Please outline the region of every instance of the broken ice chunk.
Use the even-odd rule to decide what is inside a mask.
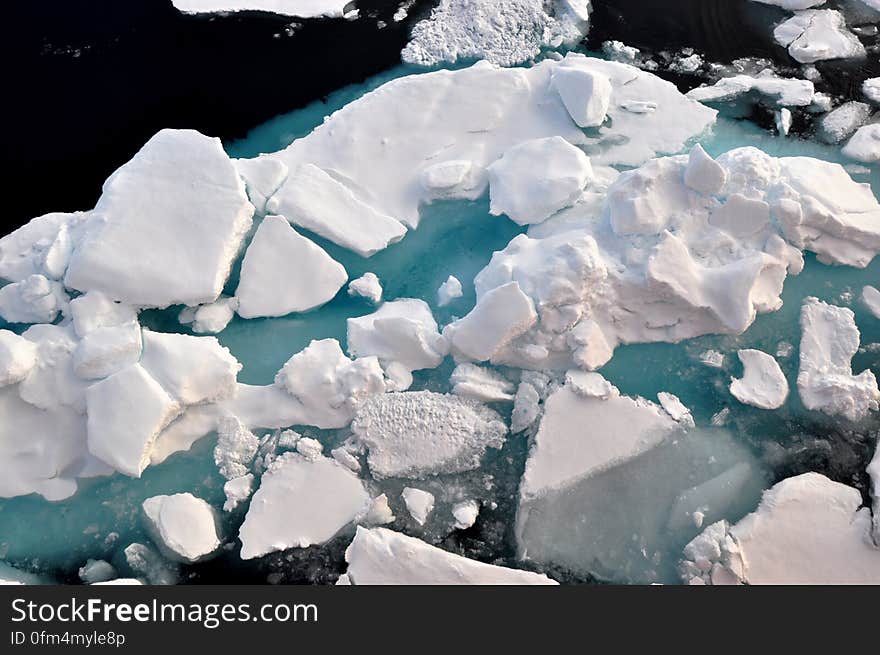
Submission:
[[[171,495],[160,495],[147,498],[142,505],[146,523],[146,528],[153,540],[166,555],[175,560],[190,563],[206,559],[218,549],[221,544],[218,534],[218,520],[215,509],[203,500],[187,492]]]
[[[373,272],[367,272],[362,276],[350,282],[348,288],[348,295],[353,296],[359,296],[369,300],[376,305],[381,301],[383,290],[379,279]]]
[[[842,149],[842,153],[849,158],[869,164],[877,163],[880,159],[880,125],[876,124],[871,124],[859,128]]]
[[[20,281],[0,287],[0,318],[10,323],[52,323],[59,313],[67,307],[68,297],[60,283],[47,279],[44,275],[34,274]]]
[[[721,191],[727,179],[727,171],[706,153],[700,144],[696,144],[690,152],[684,176],[684,182],[690,188],[705,195],[714,195]]]
[[[416,488],[405,487],[401,494],[408,511],[418,525],[423,526],[433,510],[435,499],[432,493]]]
[[[739,379],[731,378],[730,393],[742,403],[769,410],[777,409],[783,405],[788,397],[789,389],[787,380],[778,363],[772,356],[761,351],[748,349],[738,351],[738,356],[744,367],[743,377]]]
[[[698,357],[703,365],[713,368],[723,368],[725,359],[723,354],[715,350],[710,350],[703,351]]]
[[[601,126],[604,122],[609,108],[613,92],[613,88],[608,77],[599,72],[575,68],[559,67],[553,74],[551,80],[552,87],[556,90],[573,120],[581,127],[585,128]]]
[[[448,305],[456,299],[462,297],[463,293],[461,282],[455,277],[450,275],[444,283],[437,289],[438,306],[443,307]]]
[[[455,528],[462,530],[472,527],[476,521],[479,513],[479,503],[475,500],[471,499],[455,504],[452,509],[452,514],[455,520]]]
[[[403,238],[407,229],[396,219],[382,213],[357,197],[350,188],[313,164],[305,163],[292,172],[279,190],[267,203],[267,210],[285,216],[294,224],[317,234],[343,247],[366,257],[370,256]]]
[[[583,151],[559,136],[523,142],[507,150],[501,158],[489,166],[490,194],[490,212],[494,215],[506,215],[520,226],[542,222],[558,211],[575,203],[593,176],[590,160]]]
[[[233,318],[239,305],[238,299],[234,297],[221,296],[217,301],[195,307],[188,307],[181,311],[178,319],[181,324],[190,324],[193,332],[197,334],[216,334],[222,332]]]
[[[0,278],[13,282],[19,282],[32,275],[37,274],[57,280],[62,277],[66,268],[73,243],[78,237],[89,218],[88,213],[50,213],[33,219],[26,224],[0,239]]]
[[[380,525],[385,525],[394,522],[396,518],[390,508],[386,494],[384,493],[373,499],[369,510],[363,521],[365,524],[373,526]]]
[[[288,173],[287,166],[279,160],[271,157],[262,156],[252,159],[235,159],[231,161],[244,181],[249,199],[258,214],[264,214],[266,210],[266,203],[278,189],[287,177]]]
[[[224,484],[223,490],[226,497],[223,507],[223,511],[230,512],[236,509],[239,505],[250,497],[253,491],[254,483],[254,478],[253,474],[249,473],[248,474],[228,480]]]
[[[153,549],[144,544],[135,542],[126,547],[123,551],[128,564],[135,574],[140,574],[150,585],[173,585],[179,582],[179,571],[177,565],[166,560]],[[123,584],[131,584],[127,582]]]
[[[702,102],[711,103],[729,102],[747,94],[757,94],[773,107],[806,107],[814,102],[816,94],[813,81],[778,77],[768,69],[755,76],[745,75],[736,75],[720,79],[714,84],[693,89],[686,94],[688,98]]]
[[[421,186],[424,188],[429,200],[445,198],[464,199],[474,200],[483,194],[487,181],[486,171],[469,160],[449,160],[434,164],[423,170],[420,177]]]
[[[143,329],[143,352],[141,364],[172,396],[185,405],[219,401],[230,397],[235,393],[236,377],[242,366],[215,337],[201,337],[172,333],[161,333]]]
[[[137,321],[137,314],[131,306],[115,302],[99,291],[92,291],[70,300],[70,312],[76,335],[83,339],[91,332],[99,328],[120,326]]]
[[[352,431],[368,449],[368,465],[375,478],[400,477],[417,479],[436,474],[461,472],[478,468],[487,447],[500,448],[508,430],[497,413],[480,404],[454,396],[439,394],[427,391],[388,394],[371,397],[361,405],[352,424]]]
[[[259,441],[255,435],[243,425],[237,417],[227,416],[219,420],[217,429],[218,435],[218,440],[213,452],[214,460],[222,477],[228,481],[248,475],[251,464],[257,452]]]
[[[837,144],[843,142],[851,136],[872,117],[874,109],[866,103],[852,101],[843,104],[823,116],[819,123],[818,136],[822,141],[831,144]]]
[[[104,560],[100,560],[88,559],[86,564],[79,568],[78,573],[81,580],[87,584],[93,584],[105,582],[117,578],[117,573],[114,567]]]
[[[37,349],[34,343],[8,330],[0,330],[0,387],[16,384],[25,379],[36,364],[37,358]]]
[[[78,377],[87,380],[100,379],[118,371],[128,365],[136,362],[140,359],[142,348],[141,326],[135,321],[126,324],[110,327],[100,327],[91,331],[83,337],[73,354],[72,362],[74,371]]]
[[[207,137],[195,131],[165,129],[153,136],[134,157],[104,182],[103,193],[85,229],[85,234],[73,252],[65,278],[65,286],[82,291],[99,290],[116,300],[143,307],[166,307],[173,304],[196,305],[215,301],[222,290],[245,235],[251,227],[253,208],[246,196],[244,185],[218,139]]]
[[[450,378],[453,387],[452,393],[459,396],[471,398],[483,402],[497,402],[513,400],[514,385],[499,374],[490,369],[467,363],[462,363],[455,368]]]
[[[438,331],[438,326],[427,303],[419,299],[402,299],[384,303],[375,313],[347,320],[348,352],[357,357],[377,356],[390,377],[400,377],[396,391],[408,388],[412,382],[411,371],[435,368],[440,365],[448,352],[448,344]],[[389,364],[396,364],[396,375],[389,368]]]
[[[159,433],[178,414],[180,406],[142,366],[136,363],[90,386],[86,391],[88,435],[88,446],[90,452],[120,472],[138,478],[149,463],[151,447]]]
[[[533,385],[526,382],[521,382],[517,389],[514,399],[514,407],[512,412],[510,430],[512,434],[518,433],[531,426],[538,417],[540,397],[538,392]]]
[[[301,405],[300,417],[286,424],[306,424],[325,429],[344,427],[350,423],[358,407],[370,396],[384,393],[386,389],[383,373],[376,357],[360,357],[352,361],[343,353],[336,339],[326,339],[319,341],[312,341],[306,349],[292,356],[276,376],[276,386],[284,390]]]
[[[811,9],[796,12],[794,16],[777,26],[774,31],[774,37],[779,44],[788,48],[790,55],[800,63],[810,63],[832,59],[864,57],[867,51],[857,37],[847,29],[844,14],[835,10],[820,10]]]
[[[275,459],[263,475],[259,489],[254,495],[239,534],[242,544],[241,559],[251,559],[272,552],[294,547],[300,548],[327,542],[347,525],[368,511],[371,501],[360,480],[349,470],[332,459],[324,457],[311,461],[296,453],[286,452]]]
[[[246,251],[242,264],[239,284],[235,295],[239,304],[237,313],[244,318],[272,317],[311,310],[329,302],[346,282],[348,277],[344,267],[329,256],[324,250],[292,228],[286,219],[280,216],[271,215],[264,218]]]
[[[586,398],[594,398],[607,399],[617,392],[616,388],[599,373],[574,370],[566,371],[565,381],[566,385],[577,395]]]
[[[544,575],[486,564],[447,552],[414,538],[383,528],[366,529],[358,526],[355,537],[347,549],[345,555],[348,566],[346,574],[349,583],[359,585],[397,584],[402,585],[457,584],[511,584],[515,585],[538,584],[557,584]]]
[[[860,332],[856,326],[853,312],[849,309],[833,306],[811,297],[805,300],[801,310],[802,337],[800,351],[800,367],[797,383],[802,401],[807,409],[821,411],[832,416],[841,415],[852,421],[862,420],[870,411],[877,411],[880,404],[880,390],[873,372],[868,369],[857,375],[853,374],[851,360],[858,350],[860,341]]]
[[[690,411],[681,401],[678,397],[673,394],[666,392],[659,392],[657,396],[660,403],[663,408],[676,422],[685,427],[694,427],[695,423],[692,415]]]
[[[488,361],[508,343],[532,327],[537,320],[537,315],[532,301],[522,290],[517,282],[511,282],[490,290],[482,295],[474,309],[464,317],[446,327],[443,332],[450,341],[454,354],[458,357],[479,361]]]
[[[874,317],[880,319],[880,290],[872,286],[865,286],[862,291],[861,298],[863,304]]]

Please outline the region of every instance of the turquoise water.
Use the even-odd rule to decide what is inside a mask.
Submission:
[[[786,281],[782,310],[760,317],[745,335],[734,337],[706,337],[679,344],[652,344],[621,347],[602,373],[625,393],[656,399],[657,391],[675,392],[693,412],[698,424],[706,425],[717,412],[729,408],[728,426],[735,438],[750,447],[772,480],[802,465],[793,450],[804,447],[803,434],[830,443],[831,452],[820,463],[833,469],[838,451],[843,471],[873,446],[867,435],[856,442],[834,442],[835,422],[804,410],[795,392],[780,412],[765,412],[738,404],[727,391],[731,376],[742,373],[734,352],[741,348],[758,348],[774,354],[781,340],[795,346],[791,356],[780,361],[793,390],[797,373],[798,315],[802,299],[810,294],[839,305],[848,291],[856,300],[863,285],[880,283],[880,260],[864,270],[824,266],[808,255],[805,272]],[[206,438],[189,452],[178,454],[159,466],[150,467],[139,481],[118,476],[83,482],[77,496],[54,504],[34,496],[0,501],[0,550],[9,561],[69,579],[86,558],[110,558],[129,542],[146,539],[140,526],[139,505],[146,496],[189,490],[215,504],[223,504],[222,482],[211,459],[212,438]],[[522,229],[504,218],[489,216],[486,198],[474,202],[450,201],[424,206],[420,226],[401,242],[367,260],[316,237],[316,241],[345,266],[352,280],[368,270],[378,274],[388,299],[415,297],[428,301],[441,325],[468,312],[475,302],[472,278]],[[349,297],[344,288],[332,302],[314,312],[273,319],[244,320],[236,318],[218,337],[245,366],[239,380],[252,384],[269,384],[285,361],[314,339],[336,337],[345,346],[345,319],[374,311],[366,300]],[[253,130],[246,138],[226,145],[230,155],[243,158],[280,149],[320,124],[326,115],[386,81],[412,71],[401,66],[358,87],[344,89],[305,109],[277,118]],[[836,149],[792,138],[780,138],[748,123],[723,118],[703,144],[713,156],[742,145],[755,145],[773,155],[806,155],[842,162]],[[436,288],[451,274],[462,280],[465,296],[443,309],[436,306]],[[514,491],[526,452],[520,437],[510,450],[502,488]],[[854,300],[851,304],[865,343],[880,342],[880,324]],[[415,387],[447,391],[451,361],[436,370],[417,374]],[[144,313],[142,322],[156,329],[184,331],[176,322],[177,309]],[[710,347],[728,355],[723,371],[700,365],[697,355]],[[864,352],[854,358],[855,371],[870,368],[880,376],[880,354]],[[494,547],[496,552],[510,548],[509,530]],[[226,519],[226,532],[233,535],[240,513]],[[864,179],[880,189],[877,167]],[[338,438],[338,434],[314,432],[328,443]],[[119,535],[115,545],[106,541],[112,531]],[[502,503],[509,513],[507,519],[513,523],[511,503]],[[856,472],[849,482],[865,486]]]

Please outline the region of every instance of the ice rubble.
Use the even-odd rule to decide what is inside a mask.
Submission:
[[[761,351],[752,349],[738,350],[738,356],[744,368],[743,378],[731,378],[730,393],[741,402],[763,409],[777,409],[783,405],[788,397],[789,389],[787,380],[776,360],[770,355]]]
[[[443,329],[457,358],[535,369],[579,367],[593,370],[607,363],[618,344],[665,341],[675,342],[705,334],[741,334],[751,325],[757,314],[778,310],[785,275],[799,273],[803,265],[801,250],[813,250],[824,263],[866,267],[880,249],[880,206],[868,186],[855,183],[841,166],[804,157],[774,158],[754,148],[735,149],[713,160],[697,146],[690,154],[653,160],[638,169],[621,174],[608,188],[607,197],[589,198],[513,239],[475,278],[477,305],[471,313]],[[486,311],[494,295],[502,293],[509,297],[499,310]]]
[[[374,304],[378,304],[382,300],[383,289],[379,279],[373,272],[367,272],[362,276],[350,282],[348,288],[348,295],[353,296],[357,296],[365,298]]]
[[[343,15],[345,8],[352,0],[172,0],[173,6],[183,13],[190,14],[240,12],[241,11],[258,11],[303,18],[311,18],[323,16],[338,17]]]
[[[865,286],[862,291],[861,298],[863,304],[875,318],[880,319],[880,290],[872,286]]]
[[[576,44],[587,32],[590,8],[590,0],[442,0],[429,17],[418,23],[413,29],[410,41],[400,54],[405,62],[427,66],[467,59],[483,59],[500,65],[509,66],[523,63],[535,57],[544,48]]]
[[[856,132],[863,125],[868,121],[873,112],[873,108],[865,103],[853,101],[842,104],[828,113],[819,121],[818,132],[819,138],[830,144],[835,144],[843,142]]]
[[[544,61],[530,68],[503,69],[482,61],[466,69],[439,71],[396,79],[365,95],[331,115],[323,124],[279,153],[263,156],[284,162],[291,173],[267,204],[269,210],[362,255],[369,255],[404,237],[404,224],[415,228],[419,220],[419,204],[437,198],[437,192],[424,184],[426,172],[443,167],[443,197],[474,198],[482,193],[487,183],[486,168],[514,146],[525,141],[559,136],[573,145],[585,147],[593,165],[638,165],[654,155],[679,151],[688,140],[702,133],[714,122],[715,111],[682,96],[672,84],[627,65],[571,54],[560,61]],[[608,114],[611,120],[592,134],[585,134],[570,115],[550,78],[563,69],[607,77],[612,88]],[[443,107],[444,121],[435,121],[436,107]]]
[[[418,525],[423,526],[434,508],[435,499],[432,493],[417,488],[405,487],[401,494],[408,512]]]
[[[0,387],[4,387],[21,382],[27,377],[36,364],[37,358],[37,349],[34,343],[8,330],[0,330]]]
[[[880,124],[871,124],[859,128],[842,149],[843,154],[848,157],[855,160],[870,164],[880,162]]]
[[[171,495],[160,495],[147,498],[142,504],[147,530],[156,544],[167,556],[175,560],[189,563],[206,559],[220,547],[221,543],[218,534],[218,517],[213,507],[203,500],[188,493],[180,493]]]
[[[419,299],[400,299],[382,304],[373,314],[347,319],[347,340],[349,353],[357,357],[377,357],[387,376],[393,380],[395,390],[406,390],[412,383],[412,371],[436,368],[449,352],[448,342],[438,331],[438,326],[427,303]]]
[[[855,489],[833,481],[817,473],[807,473],[781,481],[765,493],[756,511],[731,527],[724,521],[712,525],[686,547],[682,571],[684,579],[690,583],[739,584],[877,584],[880,580],[880,550],[872,540],[871,511],[863,507],[860,493]]]
[[[487,448],[501,448],[508,428],[497,413],[481,404],[454,396],[425,391],[418,391],[371,396],[360,405],[351,427],[356,436],[368,449],[367,462],[374,478],[400,477],[418,479],[437,474],[462,472],[478,468]]]
[[[137,154],[106,180],[101,197],[83,229],[84,233],[74,248],[64,279],[64,286],[81,291],[101,291],[114,300],[145,307],[166,307],[173,304],[197,305],[212,302],[220,295],[243,240],[251,225],[254,208],[247,199],[244,184],[223,149],[220,141],[190,130],[162,130],[149,140]]]
[[[578,200],[593,174],[589,159],[581,150],[560,137],[550,137],[523,142],[507,150],[502,157],[488,167],[490,195],[490,212],[494,215],[506,215],[519,225],[525,225],[542,222],[557,211],[573,204]]]
[[[241,559],[251,559],[274,551],[325,543],[347,525],[368,511],[371,499],[355,474],[331,458],[321,457],[311,460],[297,453],[286,452],[275,459],[263,475],[259,488],[254,495],[239,534],[242,544]]]
[[[860,333],[855,323],[855,315],[851,309],[830,305],[812,297],[806,299],[801,309],[800,321],[802,330],[800,350],[800,367],[797,383],[802,402],[807,409],[817,410],[833,416],[839,415],[855,422],[866,417],[870,411],[877,411],[880,406],[880,391],[872,370],[866,370],[857,375],[853,374],[851,360],[859,349]]]
[[[61,284],[40,274],[34,274],[19,282],[15,282],[0,288],[0,318],[10,323],[51,323],[67,307],[68,297]]]
[[[354,538],[346,551],[347,570],[339,584],[372,585],[389,584],[406,585],[455,584],[511,585],[556,584],[553,580],[541,574],[495,566],[462,557],[430,545],[420,540],[383,528],[366,529],[359,526]]]
[[[812,63],[825,60],[844,58],[865,57],[866,50],[855,34],[847,30],[845,16],[839,11],[828,9],[823,10],[810,9],[796,12],[794,16],[777,26],[774,31],[774,37],[779,44],[788,48],[789,54],[800,63]]]
[[[237,313],[244,318],[273,317],[314,309],[330,301],[349,278],[344,267],[333,259],[320,247],[294,230],[284,217],[269,215],[262,220],[246,252],[241,266],[240,279],[235,295],[238,302]]]
[[[624,396],[611,385],[599,385],[600,375],[579,372],[553,393],[544,403],[544,413],[527,461],[520,488],[520,502],[515,525],[519,556],[541,563],[559,565],[570,570],[636,582],[664,581],[674,574],[675,561],[669,555],[695,535],[702,520],[722,518],[764,483],[750,455],[725,432],[698,430],[676,422],[662,408],[646,400]],[[591,376],[589,388],[572,383],[582,376]]]
[[[470,363],[462,363],[457,366],[450,377],[453,394],[483,402],[495,402],[512,401],[514,397],[514,385],[498,373],[488,368],[480,367]]]
[[[862,91],[864,96],[871,102],[876,104],[880,103],[880,77],[876,77],[864,81],[862,85]]]

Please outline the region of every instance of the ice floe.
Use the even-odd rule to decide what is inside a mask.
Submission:
[[[280,216],[266,216],[260,224],[246,252],[241,266],[240,279],[235,295],[238,302],[237,313],[244,318],[281,316],[295,312],[302,312],[314,309],[330,301],[349,278],[344,267],[329,256],[324,250],[292,228],[286,219]]]
[[[478,468],[487,448],[501,448],[508,429],[497,413],[476,402],[454,396],[425,391],[418,391],[373,396],[362,403],[352,423],[352,430],[368,451],[367,461],[371,472],[375,478],[400,477],[418,479],[442,473],[455,473]]]
[[[418,539],[383,528],[366,529],[359,527],[345,555],[348,566],[343,583],[359,585],[378,585],[382,584],[411,585],[468,584],[500,585],[556,584],[552,579],[540,574],[491,565],[462,557],[430,545]]]
[[[304,18],[310,18],[323,16],[336,17],[342,16],[347,5],[351,3],[351,0],[172,0],[172,4],[180,11],[187,14],[222,13],[245,11],[257,11]]]
[[[787,380],[776,360],[770,355],[761,351],[752,349],[738,350],[738,356],[743,366],[743,378],[731,378],[730,393],[741,402],[763,409],[777,409],[783,405],[788,397],[789,389]]]
[[[695,88],[687,93],[687,97],[701,102],[714,103],[727,102],[748,94],[755,94],[759,97],[769,99],[776,107],[807,107],[814,101],[815,89],[813,82],[801,79],[781,78],[768,69],[756,76],[740,75],[722,78],[712,85]]]
[[[470,398],[483,402],[492,402],[513,401],[515,388],[514,384],[496,372],[488,368],[482,367],[469,363],[461,363],[454,370],[450,378],[452,386],[452,393],[459,396]]]
[[[859,128],[842,149],[843,154],[848,157],[855,160],[870,164],[880,162],[880,124],[871,124]]]
[[[181,311],[178,317],[179,323],[189,325],[195,334],[216,334],[223,331],[232,320],[240,303],[236,297],[220,296],[217,301],[195,307],[188,307]]]
[[[872,370],[866,370],[855,376],[850,362],[859,349],[860,335],[852,310],[827,304],[815,298],[807,298],[802,306],[800,319],[802,331],[800,350],[800,367],[797,383],[801,399],[805,407],[834,416],[842,416],[852,421],[857,421],[866,417],[870,411],[877,411],[880,404],[880,391]]]
[[[834,59],[864,57],[866,50],[856,35],[847,29],[845,17],[841,12],[829,9],[810,9],[796,12],[794,16],[781,23],[774,31],[774,37],[779,44],[788,48],[789,54],[801,64]]]
[[[819,138],[828,143],[833,144],[841,143],[852,135],[870,119],[874,109],[866,103],[852,101],[843,104],[828,113],[819,121],[818,132]]]
[[[880,290],[872,286],[865,286],[862,291],[861,298],[863,304],[875,318],[880,319]]]
[[[877,584],[880,579],[880,550],[873,541],[870,510],[863,507],[860,493],[855,489],[833,481],[818,473],[807,473],[781,481],[765,493],[756,511],[731,527],[724,521],[712,525],[686,547],[682,573],[687,582],[724,584]]]
[[[454,276],[450,275],[444,283],[437,289],[437,299],[439,307],[444,307],[448,305],[458,298],[463,297],[463,292],[461,282]]]
[[[312,461],[294,452],[281,455],[271,463],[261,480],[259,488],[253,496],[239,534],[242,544],[241,559],[251,559],[274,551],[325,543],[347,525],[368,511],[371,500],[357,476],[333,459],[321,457]]]
[[[0,330],[0,387],[16,384],[25,379],[37,363],[37,349],[34,343],[8,330]]]
[[[400,54],[405,62],[427,66],[470,59],[484,59],[500,65],[509,66],[523,63],[537,56],[541,49],[575,44],[585,35],[588,27],[590,4],[588,0],[442,0],[429,18],[417,23],[412,32],[411,40]]]
[[[475,523],[479,515],[480,505],[476,500],[470,499],[455,504],[452,509],[452,514],[455,521],[455,528],[462,530],[472,527]]]
[[[373,272],[368,272],[360,277],[350,282],[348,288],[348,294],[351,296],[357,296],[365,298],[375,304],[378,304],[382,298],[383,290],[379,278]]]
[[[424,490],[409,487],[405,487],[401,494],[408,511],[417,524],[421,526],[424,525],[434,508],[435,499],[433,494]]]
[[[160,495],[147,498],[142,505],[147,530],[155,542],[166,555],[176,560],[190,563],[206,559],[219,548],[221,543],[218,533],[218,517],[213,507],[203,500],[188,493],[180,493],[171,495]]]
[[[65,286],[81,291],[101,291],[114,300],[142,307],[166,307],[173,304],[197,305],[212,302],[220,295],[245,236],[251,226],[254,209],[246,197],[244,184],[219,141],[191,130],[162,130],[149,140],[137,154],[106,180],[102,194],[71,256],[64,280]]]

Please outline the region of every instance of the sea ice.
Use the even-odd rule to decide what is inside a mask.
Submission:
[[[357,296],[365,298],[374,304],[378,304],[382,298],[383,290],[379,278],[373,272],[367,272],[362,276],[350,282],[348,288],[348,294],[351,296]]]
[[[843,142],[852,135],[869,120],[873,112],[873,108],[865,103],[853,101],[842,104],[827,114],[819,121],[818,137],[829,144],[835,144]]]
[[[499,415],[481,404],[454,396],[425,391],[388,394],[369,398],[359,408],[352,425],[353,432],[368,449],[368,465],[375,478],[401,477],[415,479],[442,473],[455,473],[477,469],[487,448],[501,448],[508,430]]]
[[[875,318],[880,319],[880,290],[872,286],[865,286],[862,291],[861,298],[863,304]]]
[[[842,149],[843,154],[849,158],[869,164],[877,163],[880,159],[880,124],[871,124],[859,128]]]
[[[237,298],[221,295],[217,301],[195,307],[188,307],[180,312],[178,319],[181,324],[189,324],[193,332],[197,334],[216,334],[223,331],[232,320],[238,308],[239,302]]]
[[[10,323],[52,323],[60,313],[68,307],[68,297],[60,283],[49,279],[39,274],[34,274],[18,282],[11,283],[0,288],[0,318]]]
[[[453,394],[483,402],[493,402],[512,401],[514,397],[514,385],[504,377],[490,369],[482,367],[469,363],[461,363],[454,370],[450,378]]]
[[[591,164],[584,152],[559,136],[523,142],[506,151],[501,158],[488,167],[490,190],[490,212],[494,215],[506,215],[519,225],[540,223],[557,211],[575,203],[593,175]]]
[[[312,461],[296,453],[286,452],[275,459],[263,475],[259,488],[254,495],[239,534],[242,544],[241,559],[250,559],[288,548],[300,548],[327,542],[343,528],[368,511],[371,501],[360,480],[349,470],[332,459],[324,457]]]
[[[423,526],[434,508],[435,499],[432,493],[416,488],[405,487],[401,494],[408,511],[418,525]]]
[[[731,378],[730,393],[741,402],[750,405],[763,409],[777,409],[783,405],[788,397],[789,389],[787,380],[776,360],[770,355],[758,350],[748,349],[738,351],[738,356],[744,367],[743,377],[739,379]]]
[[[195,305],[212,302],[220,295],[243,240],[251,225],[254,208],[247,199],[244,185],[218,139],[209,138],[195,131],[165,129],[153,136],[135,156],[107,179],[100,198],[71,257],[64,280],[66,287],[82,291],[99,290],[114,300],[145,307],[166,307],[173,304]]]
[[[604,123],[609,109],[613,92],[613,87],[607,76],[597,72],[570,67],[570,68],[561,67],[552,74],[551,82],[552,86],[559,94],[569,114],[578,126],[585,128],[599,127]]]
[[[0,278],[12,282],[19,282],[33,275],[41,275],[54,280],[62,278],[66,269],[73,246],[90,218],[90,213],[52,213],[37,217],[18,229],[0,239]]]
[[[282,161],[269,157],[262,156],[251,159],[234,159],[233,164],[244,181],[248,196],[258,214],[266,214],[266,202],[278,189],[287,177],[289,172],[287,167]]]
[[[37,349],[34,343],[8,330],[0,330],[0,388],[19,383],[27,377],[36,364],[37,358]]]
[[[852,421],[858,421],[866,417],[870,411],[877,411],[880,406],[880,391],[872,370],[866,370],[857,375],[853,374],[851,362],[859,347],[860,336],[852,310],[827,304],[811,297],[806,299],[802,307],[800,320],[802,331],[800,351],[800,368],[797,383],[802,402],[807,409],[820,411],[833,416],[841,415]]]
[[[244,318],[270,317],[311,310],[329,302],[349,278],[344,267],[329,256],[324,250],[292,228],[286,219],[280,216],[268,216],[263,219],[246,251],[241,268],[240,279],[235,296],[238,301],[238,314]]]
[[[120,472],[133,477],[139,477],[150,461],[150,450],[157,436],[179,412],[180,406],[140,364],[135,363],[89,387],[86,392],[87,405],[88,447],[90,452]]]
[[[777,26],[774,31],[774,37],[779,44],[788,48],[790,55],[800,63],[811,63],[825,60],[864,57],[867,51],[857,37],[847,29],[845,17],[841,12],[829,9],[823,10],[810,9],[796,12],[794,16]]]
[[[225,482],[223,488],[226,499],[223,506],[223,511],[230,512],[236,509],[239,505],[250,497],[253,491],[254,485],[254,478],[253,474],[249,473],[240,477],[234,478]]]
[[[99,291],[91,291],[75,298],[70,301],[70,313],[75,331],[80,338],[84,338],[93,331],[100,328],[115,327],[125,325],[137,321],[137,314],[131,306],[112,301],[109,297]]]
[[[349,584],[362,585],[394,584],[398,585],[467,584],[500,585],[558,584],[544,575],[486,564],[444,551],[415,538],[383,528],[366,529],[359,526],[354,538],[346,551],[345,557],[348,564],[346,579]]]
[[[142,338],[140,325],[135,321],[123,325],[97,328],[85,335],[74,350],[72,361],[73,369],[78,377],[87,380],[104,378],[139,360],[142,352]]]
[[[875,77],[864,81],[862,85],[862,91],[865,97],[870,101],[876,104],[880,104],[880,77]]]
[[[455,277],[450,275],[444,283],[437,289],[438,307],[445,307],[454,301],[454,300],[463,296],[463,292],[461,282]]]
[[[808,80],[778,77],[773,71],[768,69],[756,76],[742,74],[723,78],[712,85],[698,87],[688,92],[687,97],[701,102],[712,103],[728,102],[748,94],[755,94],[770,101],[774,107],[807,107],[813,103],[815,95],[814,83]]]
[[[477,501],[472,499],[456,503],[452,509],[452,514],[455,521],[455,528],[462,530],[472,527],[476,521],[478,516],[480,507]]]
[[[242,424],[238,417],[228,416],[220,419],[217,426],[218,440],[213,452],[214,460],[222,477],[229,481],[248,475],[251,463],[256,455],[259,444],[258,438]]]
[[[88,559],[85,565],[79,568],[78,573],[81,580],[87,584],[93,584],[106,582],[117,578],[117,573],[114,567],[109,563],[103,560]]]
[[[323,16],[334,17],[339,17],[343,15],[345,8],[352,0],[172,0],[172,4],[183,13],[191,14],[212,13],[223,13],[243,11],[258,11],[303,18],[311,18]]]
[[[171,495],[160,495],[147,498],[142,504],[147,530],[159,548],[171,558],[180,561],[189,563],[203,560],[215,552],[222,545],[218,535],[218,520],[216,512],[213,507],[203,500],[187,492]]]

